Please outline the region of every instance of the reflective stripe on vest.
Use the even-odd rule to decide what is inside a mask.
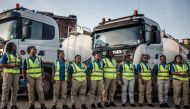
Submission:
[[[28,75],[30,75],[32,77],[38,77],[42,75],[41,61],[41,58],[40,57],[36,57],[35,61],[33,62],[31,58],[29,56],[27,59],[26,57],[27,67],[27,71],[26,71]]]
[[[10,53],[11,54],[6,53],[8,59],[7,64],[16,64],[20,65],[21,61],[21,58],[17,52],[15,57],[14,54]],[[7,73],[11,73],[18,74],[20,73],[20,68],[16,67],[17,68],[5,68],[4,66],[3,71],[3,72]]]
[[[187,65],[189,66],[190,69],[190,61],[187,61]],[[190,78],[190,73],[189,75],[189,80]]]
[[[146,64],[145,66],[145,64],[141,62],[140,64],[141,68],[141,72],[140,73],[142,77],[142,79],[147,80],[151,80],[151,69],[149,64]],[[147,68],[148,65],[148,70]],[[147,66],[146,67],[146,65],[147,65]]]
[[[86,69],[87,69],[85,64],[81,63],[81,68],[79,68],[74,62],[72,65],[74,72],[73,70],[73,75],[72,75],[75,80],[81,81],[85,81],[86,79],[86,72],[85,74]]]
[[[190,67],[190,61],[188,61],[186,62],[189,67]]]
[[[92,63],[93,67],[92,72],[90,78],[92,80],[102,80],[103,78],[103,63],[101,60],[100,65],[100,69],[99,67],[97,63],[98,62],[93,61]]]
[[[133,73],[135,73],[134,69],[134,65],[130,63],[130,65],[127,64],[127,63],[123,63],[125,64],[122,64],[123,71],[123,75],[122,73],[124,79],[129,80],[135,79],[134,78],[135,74]]]
[[[164,68],[162,64],[158,64],[158,79],[161,80],[168,80],[169,78],[170,65],[168,64],[164,65],[166,66]]]
[[[176,65],[178,64],[173,64],[173,66],[175,70],[175,72],[177,72],[181,74],[187,73],[188,69],[188,66],[186,64],[182,64],[182,66]],[[183,77],[175,75],[173,75],[173,78],[176,79],[184,81],[186,81],[190,79],[187,77]]]
[[[112,59],[112,63],[108,58],[104,58],[103,60],[105,64],[104,67],[104,77],[110,79],[116,79],[116,60],[114,59]]]
[[[59,60],[57,60],[54,62],[55,70],[54,80],[60,80],[60,64]],[[65,70],[64,74],[65,72],[65,76],[64,80],[67,80],[67,76],[68,78],[67,73],[68,67],[68,63],[65,62],[64,65],[65,63],[65,69],[63,70]]]

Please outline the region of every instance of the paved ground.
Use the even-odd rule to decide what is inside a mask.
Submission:
[[[147,106],[147,105],[146,103],[144,107],[138,107],[138,106],[134,108],[135,107],[130,107],[128,103],[126,107],[122,107],[120,101],[121,100],[116,100],[117,107],[113,107],[105,108],[103,109],[119,109],[117,108],[122,109],[152,109],[152,108]],[[26,97],[24,98],[19,98],[18,103],[18,105],[19,109],[28,109],[28,107],[29,107],[27,102],[28,102],[27,98]],[[51,100],[47,100],[46,103],[45,102],[47,108],[50,109],[52,105],[51,102],[52,102]],[[173,107],[168,108],[164,108],[167,109],[175,109],[174,105],[172,101],[170,101],[170,105]],[[57,107],[58,109],[62,109],[61,100],[60,100]],[[154,109],[160,109],[159,107],[159,103],[154,103],[155,105]],[[36,109],[40,109],[40,106],[38,102],[35,103]],[[87,99],[87,105],[89,109],[90,109],[90,103],[88,97]],[[77,107],[77,109],[81,109],[80,106],[80,100],[78,100]],[[69,106],[71,106],[71,102],[69,97],[68,102]]]

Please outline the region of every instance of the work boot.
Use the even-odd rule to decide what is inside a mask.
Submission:
[[[171,107],[167,104],[169,103],[164,103],[164,107]]]
[[[94,109],[96,109],[96,105],[95,104],[91,104],[91,108]]]
[[[82,104],[81,107],[83,109],[88,109],[86,105],[84,104]]]
[[[110,102],[110,106],[116,107],[116,104],[114,102]]]
[[[139,103],[139,107],[143,107],[143,103]]]
[[[133,103],[131,103],[130,105],[131,107],[135,107],[137,106]]]
[[[176,105],[176,107],[175,105],[176,109],[180,109],[180,105]]]
[[[189,106],[184,106],[184,109],[189,109]]]
[[[148,104],[149,107],[154,107],[154,105],[152,104]]]
[[[12,108],[10,109],[17,109],[19,108],[15,105],[10,107]]]
[[[46,108],[44,104],[41,104],[41,109],[46,109]]]
[[[56,109],[56,105],[53,105],[51,109]]]
[[[122,107],[125,107],[127,105],[124,103],[122,103]]]
[[[3,106],[5,107],[2,107],[2,109],[7,109],[7,106]]]
[[[161,103],[160,106],[160,108],[164,108],[165,106],[165,104]]]
[[[32,105],[30,105],[29,109],[35,109],[35,107],[33,103]]]
[[[74,103],[72,106],[72,109],[76,109],[76,107]]]
[[[101,103],[97,103],[97,107],[100,108],[104,108],[102,104]]]
[[[108,102],[104,102],[104,106],[106,107],[110,107],[110,104]]]
[[[63,109],[69,109],[68,105],[63,105]]]

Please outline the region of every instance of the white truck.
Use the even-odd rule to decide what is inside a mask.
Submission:
[[[39,55],[43,60],[44,64],[44,68],[43,77],[45,80],[43,84],[44,84],[44,91],[47,98],[48,98],[53,95],[52,94],[51,71],[52,66],[51,65],[53,61],[57,58],[57,49],[58,51],[60,45],[59,40],[59,32],[57,24],[54,19],[44,15],[42,15],[33,11],[34,10],[30,10],[20,7],[17,3],[17,8],[5,11],[1,13],[0,14],[0,46],[1,51],[4,51],[6,47],[6,44],[10,42],[14,42],[17,46],[18,51],[24,60],[28,55],[26,51],[27,47],[32,45],[37,47],[37,55]],[[22,76],[21,79],[22,81]]]
[[[133,63],[136,64],[140,61],[140,58],[141,54],[149,54],[150,56],[150,62],[152,66],[158,63],[159,63],[159,56],[163,54],[166,55],[168,63],[173,61],[175,55],[180,54],[186,59],[186,55],[190,52],[188,50],[179,45],[179,43],[174,40],[170,37],[164,34],[161,30],[159,24],[154,21],[150,19],[145,17],[141,14],[134,15],[106,21],[101,22],[99,26],[95,27],[93,33],[92,37],[93,39],[93,49],[96,50],[100,51],[104,51],[108,49],[114,50],[115,56],[121,61],[122,57],[125,52],[129,52],[132,54],[133,58]]]
[[[186,61],[186,57],[189,52],[189,50],[180,45],[176,40],[169,35],[165,34],[165,32],[161,31],[159,24],[141,14],[138,14],[135,10],[135,15],[120,18],[106,21],[103,19],[98,26],[95,27],[91,35],[91,39],[88,35],[83,35],[83,33],[81,32],[76,32],[75,30],[75,34],[69,37],[62,43],[64,50],[67,50],[67,53],[73,56],[66,56],[67,61],[68,60],[73,60],[74,55],[79,54],[83,57],[82,58],[83,61],[87,61],[92,55],[92,51],[98,51],[102,51],[103,55],[105,55],[105,51],[108,50],[113,50],[113,51],[118,62],[122,61],[122,58],[125,53],[128,52],[133,56],[133,63],[136,64],[140,61],[140,58],[141,54],[149,54],[150,56],[150,62],[152,66],[160,62],[159,57],[159,56],[163,54],[166,55],[168,64],[174,60],[175,55],[179,54],[182,55]],[[92,48],[91,52],[90,48]]]
[[[127,52],[131,54],[133,58],[133,62],[136,66],[139,62],[141,58],[141,54],[148,54],[150,55],[150,59],[149,61],[152,68],[156,63],[157,65],[160,61],[159,57],[164,54],[167,58],[167,62],[170,63],[173,61],[175,56],[179,54],[182,55],[185,60],[186,60],[187,55],[189,52],[189,50],[180,45],[176,40],[170,36],[165,34],[165,32],[161,31],[159,24],[156,22],[135,11],[134,15],[120,18],[111,20],[111,19],[108,20],[102,19],[102,23],[101,21],[98,26],[95,27],[91,35],[92,40],[92,41],[88,41],[91,40],[88,36],[85,36],[87,40],[80,40],[84,38],[84,36],[81,35],[76,35],[71,37],[67,39],[63,42],[63,47],[68,47],[72,46],[73,49],[69,49],[68,53],[71,53],[76,54],[76,52],[82,56],[82,60],[92,59],[94,58],[90,58],[92,52],[87,52],[85,51],[90,49],[91,47],[93,51],[98,51],[102,52],[103,56],[104,56],[107,50],[113,50],[113,52],[118,63],[119,64],[123,59],[124,54]],[[155,84],[154,86],[154,95],[158,95],[156,93]],[[70,59],[72,58],[68,57],[66,58],[72,60]],[[85,43],[88,46],[84,46]],[[82,47],[83,51],[80,51]]]

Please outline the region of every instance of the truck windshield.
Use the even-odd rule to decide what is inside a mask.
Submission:
[[[17,20],[12,20],[10,21],[5,22],[1,23],[0,24],[0,41],[4,41],[12,39],[16,37],[16,30]]]
[[[95,47],[99,47],[108,46],[113,47],[118,46],[131,45],[135,45],[140,44],[141,35],[142,31],[142,27],[140,24],[139,26],[127,27],[119,29],[115,29],[113,30],[97,33],[95,33]]]

